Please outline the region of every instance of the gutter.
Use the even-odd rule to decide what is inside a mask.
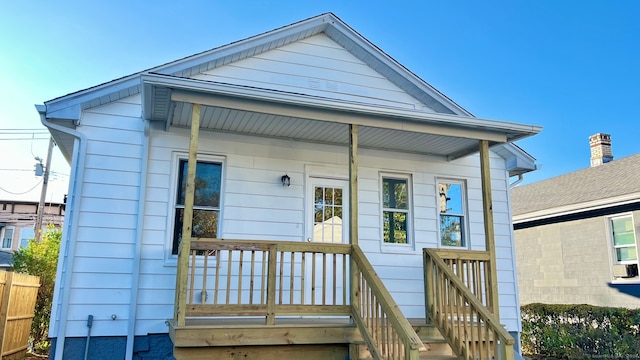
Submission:
[[[137,312],[137,306],[139,286],[139,278],[144,217],[144,212],[146,193],[147,172],[149,152],[149,136],[150,130],[148,121],[145,121],[144,132],[142,144],[141,161],[138,195],[138,210],[133,263],[131,289],[130,303],[125,358],[127,360],[132,360],[133,356],[135,336],[135,328]]]
[[[67,214],[72,216],[65,216],[63,236],[60,247],[60,253],[57,266],[56,279],[63,280],[55,283],[58,288],[51,306],[60,306],[60,311],[57,315],[58,320],[55,332],[49,331],[50,337],[53,333],[57,339],[53,360],[62,360],[65,341],[72,272],[73,266],[72,262],[75,258],[75,247],[78,227],[73,225],[78,223],[81,189],[84,174],[83,170],[86,157],[86,137],[81,132],[52,123],[46,118],[47,110],[46,105],[35,105],[39,113],[41,122],[44,126],[70,135],[75,138],[74,151],[71,164],[76,164],[71,168],[70,181],[68,191],[68,203],[72,204],[67,209]]]

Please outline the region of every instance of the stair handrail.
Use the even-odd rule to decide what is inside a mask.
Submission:
[[[514,347],[515,341],[498,320],[477,298],[462,281],[446,264],[434,249],[424,248],[425,293],[427,312],[428,317],[434,320],[439,330],[455,352],[466,359],[473,359],[482,358],[483,354],[477,354],[483,350],[480,337],[476,331],[477,340],[473,338],[473,328],[470,332],[472,339],[463,339],[469,332],[460,330],[461,323],[457,321],[457,331],[452,321],[453,313],[442,315],[447,309],[439,309],[436,296],[440,295],[443,301],[445,295],[450,302],[455,293],[459,294],[471,309],[468,315],[464,310],[462,315],[472,317],[475,311],[478,321],[482,319],[485,327],[489,328],[499,340],[498,354],[493,354],[495,359],[508,360],[514,360]],[[442,294],[435,294],[438,289],[437,272],[443,274],[444,280],[450,284],[455,290],[450,289]],[[492,339],[486,338],[487,343],[483,349],[489,352],[488,342]],[[480,346],[470,346],[475,343]]]
[[[423,348],[424,344],[389,293],[364,253],[358,245],[352,245],[351,255],[352,265],[356,267],[355,271],[361,273],[363,279],[350,285],[359,287],[355,293],[358,298],[351,301],[354,321],[362,334],[374,359],[401,359],[402,351],[390,351],[387,347],[396,345],[386,343],[384,338],[395,337],[388,334],[379,337],[378,331],[384,333],[384,329],[377,327],[382,326],[388,322],[404,348],[404,360],[419,360],[419,350]],[[365,310],[361,305],[371,305],[366,302],[375,299],[376,303],[384,314],[378,314],[376,309],[376,319],[368,319],[362,315]],[[368,284],[368,289],[361,289],[363,283]],[[372,295],[369,300],[362,293]],[[377,324],[375,320],[380,320],[381,324]],[[372,333],[371,329],[374,329],[376,334]]]

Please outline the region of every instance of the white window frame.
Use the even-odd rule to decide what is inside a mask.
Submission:
[[[189,156],[188,153],[181,152],[177,152],[173,154],[171,166],[171,183],[169,188],[170,196],[167,208],[167,228],[165,244],[166,260],[168,265],[177,265],[177,254],[172,254],[175,229],[175,215],[178,205],[176,204],[178,195],[178,185],[180,177],[179,167],[181,160],[188,160]],[[225,186],[226,164],[226,157],[217,155],[203,154],[197,154],[197,162],[204,162],[219,163],[221,167],[220,196],[220,201],[218,209],[218,217],[217,234],[221,239],[223,232],[223,215]],[[195,205],[193,209],[199,209]]]
[[[437,241],[439,248],[458,249],[470,249],[469,223],[469,215],[467,198],[468,196],[467,182],[463,179],[459,179],[443,177],[439,177],[435,179],[435,191],[437,219],[437,232],[438,236]],[[443,213],[447,215],[458,216],[462,217],[461,224],[463,228],[461,232],[462,240],[462,246],[448,246],[442,244],[442,237],[441,224],[440,226],[442,212],[440,211],[441,203],[441,196],[439,187],[441,183],[460,185],[461,187],[461,201],[462,213]]]
[[[3,228],[2,227],[1,237],[0,248],[5,249],[12,249],[13,247],[13,243],[15,239],[16,230],[15,226],[7,226]],[[7,229],[12,231],[11,240],[11,242],[9,247],[4,247],[5,241],[5,237]]]
[[[631,265],[635,264],[640,270],[640,250],[638,238],[636,231],[635,219],[632,213],[625,213],[606,217],[608,231],[610,255],[612,267],[612,273],[613,271],[613,265]],[[634,237],[634,245],[624,246],[616,246],[614,242],[614,236],[613,221],[617,219],[622,219],[627,218],[631,219]],[[630,247],[634,246],[636,250],[636,260],[618,261],[617,257],[617,253],[616,249],[624,247]],[[628,279],[623,278],[619,278],[614,276],[614,281],[624,281]],[[637,276],[629,279],[633,279],[637,280]]]
[[[380,223],[380,242],[382,251],[395,252],[402,252],[411,251],[414,249],[413,222],[413,215],[414,211],[413,206],[413,183],[411,174],[399,173],[381,172],[379,175],[379,199],[380,209],[379,213]],[[407,214],[407,243],[389,243],[384,241],[384,211],[402,212]],[[384,193],[383,189],[384,185],[384,179],[403,180],[407,182],[407,209],[387,208],[384,207]]]

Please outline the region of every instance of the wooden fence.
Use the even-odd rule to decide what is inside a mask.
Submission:
[[[25,356],[28,346],[28,339],[30,334],[38,290],[40,286],[39,277],[11,272],[1,271],[0,274],[0,359],[5,360],[21,359]]]

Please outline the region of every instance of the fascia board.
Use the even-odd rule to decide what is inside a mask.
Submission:
[[[139,73],[96,86],[67,95],[45,102],[46,108],[46,114],[47,118],[56,118],[51,114],[67,114],[64,116],[69,116],[67,111],[64,109],[72,108],[77,106],[81,108],[82,104],[101,97],[107,95],[129,88],[134,87],[140,83]]]
[[[640,201],[640,192],[636,192],[611,198],[601,199],[575,204],[532,212],[513,216],[512,223],[517,224],[540,220],[583,212],[624,205]]]
[[[322,28],[328,26],[327,18],[336,19],[329,14],[326,14],[307,19],[289,26],[273,30],[238,41],[194,55],[159,66],[148,71],[153,72],[167,74],[175,74],[187,69],[231,55],[274,41],[280,40],[296,34],[304,34],[315,29]]]
[[[378,60],[406,79],[419,89],[437,100],[446,107],[455,112],[462,115],[473,116],[469,112],[460,106],[405,67],[398,62],[345,23],[338,19],[338,21],[330,25],[341,33]]]
[[[375,117],[393,118],[406,121],[398,121],[402,126],[393,126],[394,129],[409,131],[417,131],[427,125],[432,125],[465,129],[469,132],[468,138],[481,139],[497,142],[504,142],[508,140],[506,134],[522,137],[533,135],[539,132],[541,128],[536,126],[476,118],[472,118],[446,114],[419,112],[403,109],[388,108],[366,104],[346,102],[337,100],[242,86],[192,79],[179,78],[157,74],[142,74],[142,83],[161,86],[165,86],[175,89],[172,96],[175,101],[183,101],[188,102],[188,97],[196,94],[217,95],[229,98],[241,98],[269,102],[273,102],[305,107],[310,107],[334,111],[355,113]]]

